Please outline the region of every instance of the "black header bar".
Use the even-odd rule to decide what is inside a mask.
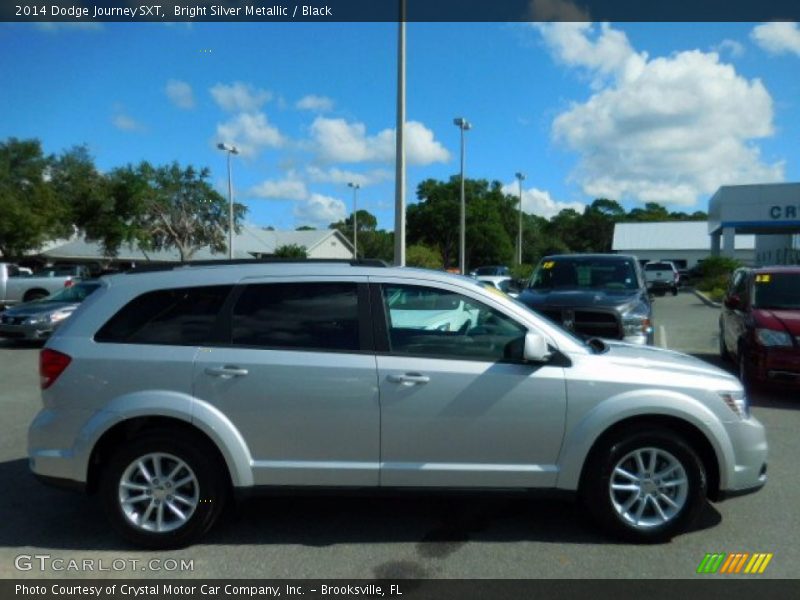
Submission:
[[[134,0],[13,0],[0,6],[0,20],[13,22],[396,22],[400,20],[400,0],[274,0],[270,2],[255,0],[196,0],[192,1],[146,0],[152,4]],[[800,2],[796,0],[406,0],[406,22],[505,22],[556,21],[666,22],[737,22],[800,21]]]

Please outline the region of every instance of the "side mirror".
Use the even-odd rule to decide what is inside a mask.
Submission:
[[[523,355],[524,359],[528,361],[541,363],[547,361],[551,356],[546,340],[541,334],[535,333],[526,333]]]
[[[741,308],[741,298],[737,295],[733,295],[729,296],[725,299],[724,304],[728,309],[735,310]]]

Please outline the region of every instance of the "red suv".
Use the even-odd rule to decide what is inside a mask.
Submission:
[[[720,353],[722,357],[735,359],[738,365],[740,378],[743,384],[770,382],[800,386],[800,266],[787,267],[775,266],[759,268],[740,268],[733,273],[726,292],[720,318]]]

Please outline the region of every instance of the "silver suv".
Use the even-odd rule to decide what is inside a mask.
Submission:
[[[707,500],[754,491],[765,484],[767,447],[764,428],[750,413],[746,396],[737,378],[694,358],[674,352],[594,339],[585,342],[503,294],[477,285],[474,280],[427,270],[307,262],[187,266],[155,272],[109,276],[42,349],[40,364],[44,406],[29,430],[30,467],[41,479],[98,493],[113,526],[135,544],[156,549],[193,543],[212,526],[232,493],[285,488],[469,488],[485,490],[561,490],[575,493],[605,530],[631,541],[660,542],[687,528]]]

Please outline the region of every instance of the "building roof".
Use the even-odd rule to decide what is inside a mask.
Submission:
[[[695,250],[710,251],[711,241],[708,229],[708,221],[678,221],[672,222],[617,223],[615,226],[612,247],[614,251],[622,252],[646,250]],[[755,235],[735,235],[735,248],[742,250],[755,249]]]
[[[348,249],[353,249],[348,239],[337,230],[283,231],[269,231],[246,223],[234,237],[234,259],[248,259],[263,255],[272,255],[279,246],[294,244],[304,246],[308,252],[332,237],[337,237]],[[48,243],[47,247],[41,250],[38,255],[55,260],[102,260],[111,258],[104,253],[101,242],[88,242],[81,236],[76,236],[71,239]],[[121,245],[114,259],[122,261],[143,262],[176,262],[181,259],[176,249],[154,252],[145,252],[136,243]],[[193,256],[191,260],[223,260],[228,258],[227,253],[212,253],[209,247],[200,248]]]

